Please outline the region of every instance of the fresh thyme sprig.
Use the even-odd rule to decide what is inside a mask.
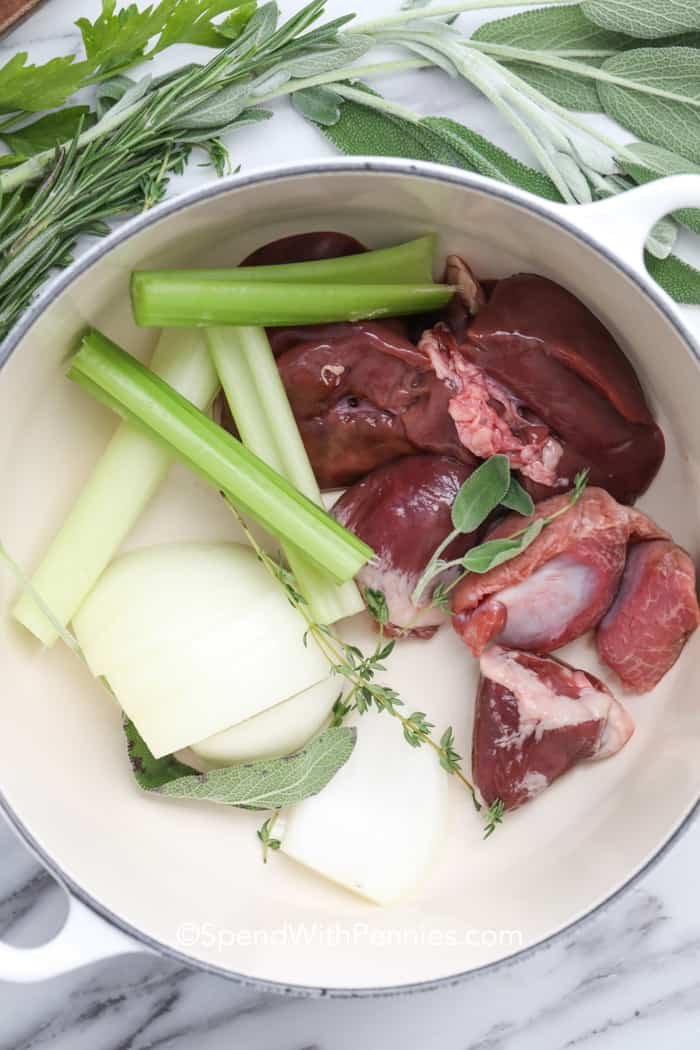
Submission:
[[[276,810],[271,817],[267,818],[257,831],[257,836],[261,843],[262,847],[263,862],[267,863],[270,850],[275,851],[279,850],[281,846],[281,840],[272,836],[272,832],[280,813],[280,810]]]
[[[225,500],[262,564],[284,589],[290,603],[300,614],[307,626],[303,636],[305,646],[311,638],[328,662],[331,673],[346,679],[349,689],[337,699],[331,714],[331,725],[339,725],[353,709],[362,715],[372,708],[390,715],[402,726],[404,737],[411,747],[427,745],[436,753],[443,769],[458,779],[470,794],[475,808],[479,812],[482,808],[473,785],[462,771],[462,759],[454,748],[454,731],[449,726],[436,741],[432,735],[433,726],[422,711],[403,714],[404,704],[397,692],[389,686],[376,682],[375,675],[386,669],[383,661],[394,651],[395,641],[385,639],[384,628],[388,620],[388,608],[383,592],[369,589],[365,593],[366,603],[378,626],[378,639],[373,651],[368,657],[357,647],[338,638],[328,626],[315,623],[291,573],[285,567],[262,548],[234,504],[223,494]]]
[[[505,805],[501,799],[496,799],[489,807],[485,815],[485,819],[486,823],[484,833],[484,839],[488,839],[496,829],[497,825],[502,824],[505,811]]]

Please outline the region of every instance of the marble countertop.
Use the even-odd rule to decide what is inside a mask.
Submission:
[[[353,1050],[400,1046],[405,1050],[565,1050],[650,1050],[663,1044],[676,1050],[696,1050],[700,1042],[700,895],[697,890],[697,870],[700,863],[700,821],[696,823],[654,869],[606,909],[524,962],[443,990],[395,998],[335,1001],[286,998],[261,993],[148,954],[125,956],[34,986],[0,984],[0,1050],[148,1050],[222,1050],[234,1046],[252,1050]],[[0,826],[0,937],[19,946],[39,945],[60,927],[67,908],[63,893],[5,826]],[[487,133],[515,152],[523,152],[487,106],[462,85],[449,84],[442,74],[423,74],[420,92],[410,76],[397,77],[384,86],[391,98],[427,112],[452,115]],[[274,132],[246,128],[230,141],[233,161],[248,171],[261,164],[319,157],[332,152],[317,133],[281,103],[275,117]],[[71,23],[80,15],[97,13],[97,0],[53,0],[0,44],[0,62],[22,48],[40,62],[78,47],[79,38]],[[211,172],[194,166],[173,184],[173,193],[212,177]],[[700,311],[686,311],[688,321],[700,335]],[[187,61],[196,49],[181,49],[170,61]],[[363,0],[354,9],[376,13],[378,4]],[[347,6],[333,0],[329,13],[347,10]],[[393,0],[381,0],[388,11]]]

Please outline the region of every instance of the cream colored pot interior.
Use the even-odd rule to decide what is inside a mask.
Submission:
[[[333,887],[278,854],[264,867],[255,833],[261,817],[220,807],[144,797],[131,781],[117,708],[62,646],[44,653],[4,615],[0,635],[4,714],[0,736],[0,787],[13,811],[66,876],[115,917],[165,946],[224,970],[287,984],[350,988],[384,987],[433,980],[477,967],[544,939],[603,901],[645,864],[682,821],[699,797],[700,631],[655,693],[628,701],[638,732],[623,753],[612,761],[580,767],[552,787],[539,801],[518,811],[486,844],[467,793],[452,784],[450,828],[427,883],[403,905],[382,910]],[[31,568],[64,515],[114,427],[114,418],[63,377],[66,357],[83,327],[93,323],[131,351],[146,354],[154,334],[137,330],[129,317],[128,276],[133,266],[234,263],[265,241],[293,232],[337,228],[379,248],[436,229],[441,250],[462,253],[480,275],[499,276],[526,269],[555,278],[580,296],[614,332],[636,367],[667,438],[668,452],[661,474],[640,504],[697,557],[700,552],[698,490],[700,376],[697,363],[671,321],[615,266],[564,228],[484,188],[400,172],[356,170],[280,178],[239,186],[166,216],[124,241],[79,276],[37,320],[0,373],[0,482],[3,494],[0,537],[20,563]],[[436,725],[455,725],[460,753],[468,753],[476,676],[474,661],[450,630],[444,629],[432,642],[403,642],[391,678],[410,708],[425,710]],[[178,468],[128,541],[131,547],[168,539],[232,537],[232,524],[216,494]],[[583,641],[563,654],[579,665],[601,674],[591,643]],[[6,573],[1,580],[4,607],[13,591]]]

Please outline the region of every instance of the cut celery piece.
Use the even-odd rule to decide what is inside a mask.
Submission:
[[[444,307],[453,295],[454,288],[441,284],[374,284],[366,285],[344,284],[268,283],[252,279],[247,283],[222,279],[200,279],[194,274],[180,276],[139,274],[132,279],[131,295],[134,318],[140,326],[208,327],[220,325],[245,325],[276,326],[374,319],[427,312]]]
[[[433,233],[393,247],[326,259],[283,264],[187,270],[159,270],[135,271],[132,277],[132,286],[137,290],[152,283],[179,281],[183,278],[197,281],[206,280],[223,280],[241,283],[277,283],[281,284],[302,283],[335,284],[430,284],[433,279],[433,262],[437,239]]]
[[[298,490],[141,363],[94,329],[84,338],[80,349],[73,359],[68,376],[101,401],[141,428],[180,460],[228,497],[245,513],[249,514],[273,535],[296,546],[339,582],[350,580],[374,554],[370,548],[303,495]]]
[[[208,328],[206,336],[214,364],[244,444],[310,499],[322,507],[321,495],[295,420],[264,329],[255,327]],[[364,603],[353,581],[338,585],[293,545],[285,544],[284,549],[289,565],[317,623],[328,624],[363,611]]]
[[[167,451],[127,423],[122,423],[116,431],[32,577],[32,585],[58,622],[66,627],[166,477],[173,460]],[[199,409],[207,408],[218,388],[218,379],[200,332],[182,329],[162,333],[152,359],[151,368]],[[14,617],[47,646],[54,645],[59,633],[26,590],[12,609]]]

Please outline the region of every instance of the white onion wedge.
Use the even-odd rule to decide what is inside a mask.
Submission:
[[[327,678],[309,689],[253,717],[189,747],[210,769],[250,760],[288,755],[302,748],[322,727],[329,716],[340,689],[338,678]]]
[[[285,812],[275,826],[284,853],[330,880],[378,904],[388,905],[415,889],[427,869],[440,839],[444,837],[447,818],[448,778],[435,753],[426,747],[412,749],[405,741],[400,724],[388,714],[371,711],[356,719],[357,741],[352,757],[322,792]]]
[[[74,630],[93,674],[105,677],[156,758],[175,752],[251,718],[327,678],[329,666],[315,647],[302,645],[304,623],[249,547],[224,543],[175,543],[134,551],[112,562],[73,619]]]

